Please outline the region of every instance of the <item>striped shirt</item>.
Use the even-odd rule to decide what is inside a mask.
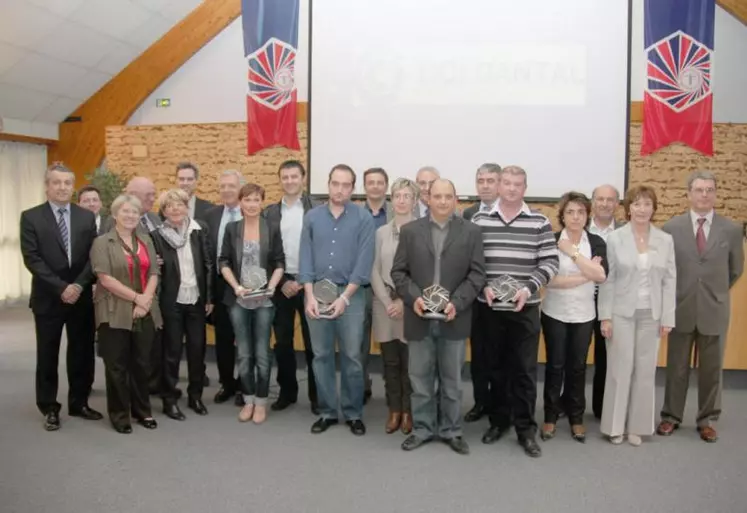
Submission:
[[[500,199],[490,212],[477,212],[472,219],[473,223],[479,226],[482,232],[485,258],[486,274],[488,282],[502,275],[509,275],[524,285],[532,293],[525,304],[539,304],[541,300],[539,292],[558,273],[559,261],[557,245],[549,219],[539,212],[531,210],[524,202],[518,216],[508,223],[500,209]],[[514,305],[501,305],[496,302],[492,305],[495,310],[512,310]]]

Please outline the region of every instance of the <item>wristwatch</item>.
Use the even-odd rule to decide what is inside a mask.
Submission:
[[[577,260],[580,255],[580,252],[578,250],[572,255],[571,254],[571,259],[574,263]]]

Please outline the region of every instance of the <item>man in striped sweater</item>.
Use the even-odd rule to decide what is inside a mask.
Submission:
[[[500,197],[490,212],[477,212],[471,220],[482,230],[487,283],[501,276],[510,276],[519,282],[520,289],[510,301],[498,303],[489,285],[484,289],[480,308],[485,309],[487,351],[492,382],[508,384],[492,389],[489,408],[490,427],[482,439],[483,443],[493,444],[509,429],[511,414],[520,444],[530,457],[541,457],[541,450],[536,441],[537,426],[535,418],[537,359],[540,330],[540,291],[558,272],[558,251],[550,222],[543,214],[529,209],[523,199],[527,185],[526,172],[518,166],[510,166],[503,169],[500,180]]]

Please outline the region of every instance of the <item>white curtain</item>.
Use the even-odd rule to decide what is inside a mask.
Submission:
[[[31,276],[24,266],[20,250],[20,216],[23,211],[44,201],[44,177],[47,164],[47,146],[41,145],[0,141],[0,307],[6,306],[26,300],[30,293]]]

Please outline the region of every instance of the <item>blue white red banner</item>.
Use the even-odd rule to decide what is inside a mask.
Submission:
[[[242,18],[245,53],[248,69],[247,118],[247,150],[250,155],[268,147],[281,146],[296,150],[300,149],[297,132],[297,90],[295,82],[295,61],[297,53],[298,37],[299,0],[242,0]]]

